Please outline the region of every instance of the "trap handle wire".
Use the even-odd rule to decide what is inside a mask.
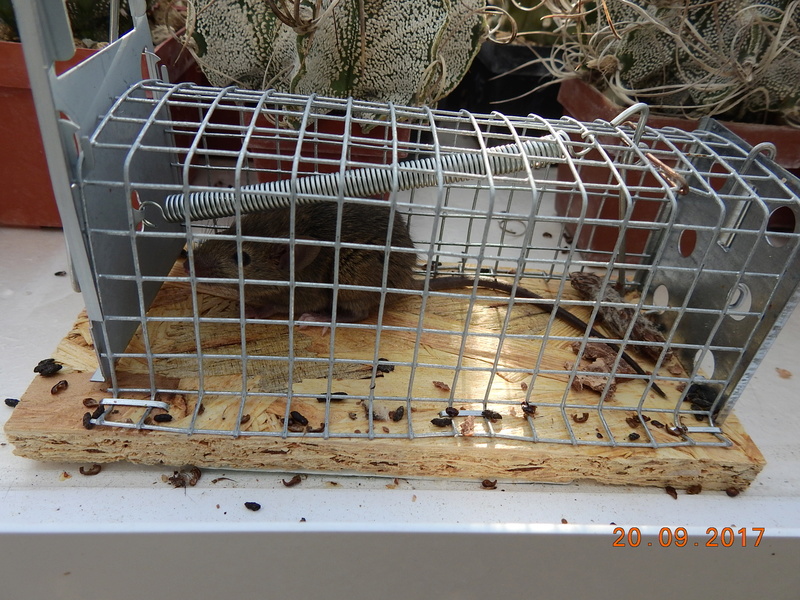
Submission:
[[[338,196],[341,181],[344,197],[367,197],[396,191],[435,186],[438,180],[437,171],[446,173],[444,180],[448,183],[483,177],[487,172],[483,153],[446,153],[439,158],[429,157],[400,163],[396,187],[391,169],[374,167],[345,170],[343,177],[339,173],[321,174],[256,184],[241,187],[241,214],[260,212],[288,205],[295,196],[299,204],[315,202],[320,197]],[[234,216],[236,212],[237,193],[233,191],[203,191],[189,193],[186,199],[183,193],[166,196],[162,211],[165,221],[175,223],[185,221],[187,207],[190,221]],[[494,147],[487,154],[489,172],[496,174],[510,174],[524,169],[525,161],[536,163],[551,161],[562,157],[562,150],[555,138],[548,136],[540,139]]]

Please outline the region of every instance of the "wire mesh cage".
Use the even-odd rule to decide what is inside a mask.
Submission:
[[[647,128],[645,107],[636,106],[610,123],[476,114],[228,88],[213,88],[119,75],[109,106],[97,117],[79,103],[63,101],[62,126],[71,179],[73,204],[61,207],[108,395],[90,421],[95,425],[186,434],[292,439],[487,438],[580,445],[651,447],[731,444],[720,427],[775,335],[798,301],[799,181],[771,161],[769,144],[751,148],[710,119],[694,132]],[[103,68],[103,55],[86,68]]]
[[[80,173],[81,207],[102,316],[96,322],[95,340],[112,395],[95,421],[99,425],[239,436],[393,437],[484,436],[574,444],[651,446],[730,443],[718,428],[757,363],[762,347],[797,299],[797,182],[763,155],[765,148],[747,149],[713,123],[693,133],[652,130],[630,112],[611,124],[483,115],[151,81],[132,86],[102,119],[83,147],[92,166]]]

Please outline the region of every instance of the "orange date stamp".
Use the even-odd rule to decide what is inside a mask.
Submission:
[[[708,526],[704,537],[699,538],[695,535],[692,540],[685,527],[662,527],[659,531],[656,541],[646,541],[638,527],[615,527],[613,531],[614,539],[612,546],[617,547],[729,547],[737,546],[742,547],[759,547],[766,529],[762,527],[744,527],[737,529],[730,527],[717,528]]]

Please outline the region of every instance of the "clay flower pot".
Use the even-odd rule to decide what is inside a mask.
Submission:
[[[788,126],[720,121],[721,124],[753,146],[763,142],[771,142],[776,146],[777,152],[775,161],[781,166],[788,170],[800,169],[800,130]],[[579,120],[590,121],[597,119],[611,120],[625,108],[614,103],[596,88],[579,79],[569,79],[562,82],[558,97],[559,101],[567,113]],[[648,120],[648,125],[655,128],[674,127],[688,132],[697,129],[699,121],[673,116],[664,116],[651,114]]]
[[[579,79],[569,79],[562,82],[558,98],[566,113],[578,120],[590,122],[599,119],[611,121],[625,108],[612,102],[596,88]],[[726,127],[753,146],[764,141],[775,143],[777,151],[776,162],[788,170],[800,170],[800,131],[791,127],[719,121]],[[577,240],[579,247],[588,250],[588,257],[593,260],[606,260],[614,248],[619,235],[618,226],[583,226]],[[586,217],[614,220],[619,219],[619,208],[617,202],[609,198],[589,198]],[[687,131],[694,131],[700,122],[676,117],[650,114],[647,124],[655,128],[673,127]],[[631,219],[635,221],[655,221],[660,206],[659,198],[653,197],[654,202],[648,202],[646,197],[634,205]],[[643,252],[650,233],[649,229],[628,229],[625,240],[626,250],[629,255]],[[581,213],[581,205],[565,193],[556,196],[556,211],[563,216],[578,217]],[[586,182],[606,184],[609,178],[608,169],[601,167],[584,166],[581,170],[581,178]],[[658,185],[653,177],[648,175],[643,182],[644,186]],[[638,174],[632,174],[630,184],[638,185]],[[561,177],[570,178],[571,174],[566,169]],[[574,234],[575,230],[574,226],[567,228],[570,235]],[[629,256],[628,261],[638,262],[637,258]]]
[[[0,225],[39,227],[60,227],[61,223],[51,185],[21,43],[0,41],[0,134],[0,160],[3,176],[3,188],[0,194]],[[56,72],[60,74],[92,55],[96,50],[78,49],[70,61],[56,62]]]
[[[343,147],[345,122],[343,117],[339,118],[322,115],[310,123],[301,146],[297,173],[302,174],[339,172],[342,158],[353,162],[375,164],[389,164],[392,160],[392,131],[390,127],[378,125],[365,131],[359,123],[350,123],[350,142],[347,148]],[[272,129],[274,136],[253,137],[248,148],[255,153],[254,165],[258,170],[257,179],[262,182],[286,179],[291,176],[298,140],[287,133],[292,130],[276,128],[263,117],[259,117],[259,126]],[[410,136],[410,128],[398,127],[398,143],[408,142]],[[400,149],[398,153],[400,160],[408,155]]]
[[[0,41],[0,116],[0,162],[4,179],[0,199],[0,225],[38,227],[61,227],[61,222],[52,189],[23,54],[22,43]],[[190,52],[184,51],[178,39],[170,38],[158,46],[155,51],[167,69],[171,81],[191,81],[199,83],[207,83]],[[78,48],[70,60],[56,63],[56,72],[60,74],[92,56],[97,50]]]

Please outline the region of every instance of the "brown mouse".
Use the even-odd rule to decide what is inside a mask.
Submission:
[[[342,210],[338,273],[339,291],[337,297],[336,318],[337,322],[357,322],[367,317],[380,303],[381,292],[351,289],[345,286],[367,286],[381,289],[385,270],[387,287],[405,290],[422,290],[424,282],[413,277],[417,257],[405,218],[395,210],[390,244],[397,249],[390,252],[388,261],[384,260],[391,211],[389,205],[345,203]],[[331,201],[295,206],[294,272],[295,276],[294,313],[298,321],[330,322],[333,312],[331,287],[335,274],[335,248],[317,242],[335,242],[339,205]],[[292,255],[289,242],[273,241],[243,241],[241,262],[245,279],[288,282]],[[235,281],[225,284],[213,284],[225,288],[232,297],[239,297],[239,260],[235,241],[211,239],[198,245],[193,251],[195,275],[199,277],[228,278]],[[251,283],[244,286],[246,316],[263,318],[289,312],[290,294],[288,285]],[[241,235],[288,240],[290,228],[290,207],[283,207],[241,217]],[[474,278],[456,275],[431,278],[428,283],[428,290],[439,291],[473,286]],[[578,329],[601,339],[606,337],[564,308],[556,307],[556,316]],[[510,294],[513,288],[509,284],[487,278],[479,278],[478,286]],[[649,375],[632,357],[623,351],[622,357],[638,374]],[[518,285],[515,297],[544,299],[538,295]],[[532,303],[548,312],[552,311],[553,303]],[[347,244],[369,245],[375,248],[349,248]],[[225,235],[236,235],[235,226],[225,231]],[[663,392],[654,382],[652,388],[663,397]],[[188,259],[183,266],[190,273]],[[617,344],[607,343],[617,352]]]
[[[337,298],[336,320],[340,322],[357,322],[367,317],[380,303],[380,292],[349,289],[343,286],[367,286],[379,288],[383,285],[385,249],[390,216],[389,206],[383,206],[345,203],[342,211],[341,234],[337,279],[340,286]],[[335,250],[333,246],[321,246],[317,242],[334,242],[336,238],[338,205],[332,202],[297,205],[295,211],[294,269],[296,285],[294,296],[294,313],[299,321],[330,321],[332,313],[332,288],[335,272]],[[246,279],[289,282],[292,254],[289,242],[242,241],[243,274]],[[211,239],[200,244],[194,251],[195,274],[199,277],[217,277],[238,280],[224,285],[238,296],[239,264],[235,241]],[[405,219],[396,211],[392,227],[392,247],[409,248],[410,252],[392,251],[387,265],[387,288],[416,289],[413,271],[417,258]],[[276,284],[245,284],[245,301],[248,316],[262,318],[288,312],[290,303],[289,285]],[[284,207],[245,216],[241,219],[241,235],[289,240],[291,208]],[[374,245],[374,249],[346,247],[346,244]],[[235,226],[223,232],[235,236]],[[184,266],[188,273],[188,260]]]

